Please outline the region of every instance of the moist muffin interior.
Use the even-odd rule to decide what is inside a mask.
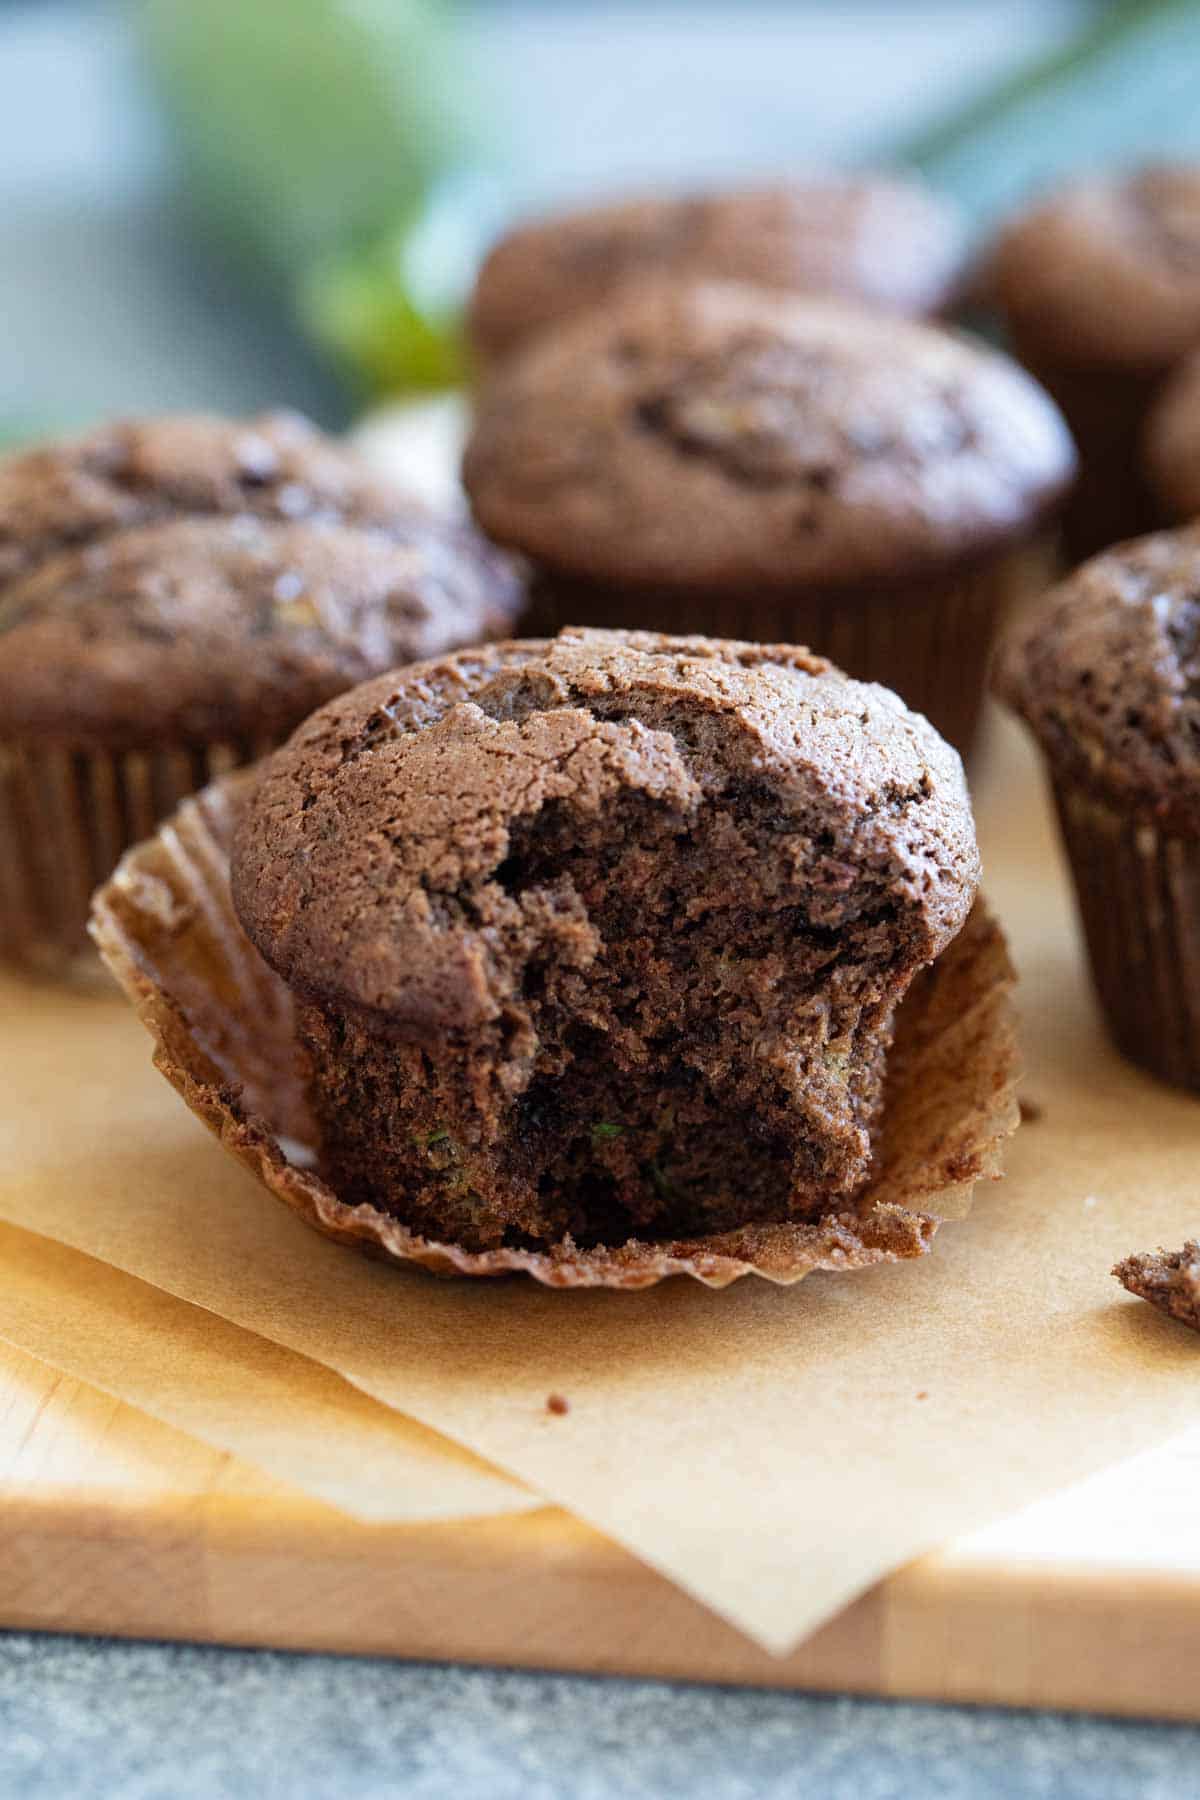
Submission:
[[[978,867],[958,759],[887,692],[847,681],[807,652],[604,633],[582,633],[426,666],[395,686],[377,682],[320,712],[270,764],[234,846],[234,897],[243,923],[294,992],[324,1171],[341,1199],[390,1211],[418,1231],[472,1248],[711,1232],[754,1220],[813,1217],[856,1190],[868,1173],[894,1008],[917,969],[932,960],[967,917]]]

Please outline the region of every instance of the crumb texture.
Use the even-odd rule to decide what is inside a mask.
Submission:
[[[923,316],[941,310],[951,299],[963,274],[964,240],[959,221],[939,199],[915,183],[877,176],[853,178],[835,177],[719,194],[645,197],[527,223],[507,233],[488,253],[469,308],[472,341],[485,359],[501,357],[554,324],[608,302],[621,286],[645,277],[706,278],[751,282],[770,288],[858,300],[890,312]]]
[[[1184,1325],[1200,1332],[1200,1242],[1192,1240],[1175,1252],[1158,1251],[1131,1255],[1115,1266],[1113,1273],[1126,1289]]]
[[[716,1231],[755,1220],[811,1217],[861,1185],[869,1169],[894,1009],[913,978],[960,930],[974,898],[979,864],[958,756],[887,691],[851,682],[804,650],[582,631],[464,654],[374,682],[318,712],[270,762],[237,833],[232,864],[233,899],[248,934],[295,994],[327,1175],[338,1194],[471,1249]]]
[[[1152,165],[1122,177],[1077,182],[1015,220],[1001,237],[993,255],[990,283],[995,299],[1024,349],[1075,367],[1163,370],[1200,341],[1200,165]]]
[[[1002,647],[996,678],[1000,693],[1030,722],[1057,774],[1146,811],[1158,824],[1187,833],[1200,832],[1200,526],[1141,538],[1091,560],[1027,615]]]
[[[113,425],[84,438],[0,462],[0,706],[5,728],[27,738],[127,747],[231,738],[278,739],[330,695],[384,668],[497,634],[510,624],[519,604],[519,585],[507,562],[466,526],[441,522],[377,480],[361,460],[292,415],[270,415],[244,424],[192,416]]]
[[[477,517],[490,534],[563,575],[706,592],[758,585],[772,590],[912,579],[1021,537],[1057,497],[1073,472],[1073,452],[1066,426],[1047,396],[1008,359],[922,325],[737,286],[710,284],[642,289],[543,338],[485,385],[463,472]]]

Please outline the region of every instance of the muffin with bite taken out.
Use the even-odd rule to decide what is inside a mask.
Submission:
[[[938,957],[963,926],[975,897],[979,862],[960,760],[929,726],[887,691],[856,682],[801,648],[587,630],[473,650],[373,681],[319,710],[268,763],[239,820],[231,858],[232,900],[246,933],[292,995],[324,1179],[343,1204],[390,1216],[424,1238],[472,1252],[676,1238],[768,1221],[817,1219],[850,1203],[871,1170],[895,1011],[916,974]]]

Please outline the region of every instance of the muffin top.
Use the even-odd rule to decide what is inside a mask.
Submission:
[[[1185,521],[1200,517],[1200,347],[1180,364],[1167,380],[1147,419],[1142,462],[1146,478],[1163,514],[1167,519]]]
[[[384,532],[364,526],[281,522],[243,514],[230,517],[176,518],[122,531],[47,558],[0,590],[0,713],[7,733],[79,744],[137,747],[167,742],[200,743],[233,737],[279,738],[324,699],[382,669],[500,632],[517,610],[517,582],[500,557],[466,529],[416,515]]]
[[[323,699],[381,669],[493,635],[510,626],[520,604],[520,585],[507,560],[467,526],[439,520],[375,477],[367,465],[293,415],[275,414],[244,424],[199,416],[119,423],[72,442],[41,448],[0,463],[0,718],[6,732],[69,743],[137,747],[285,734]]]
[[[407,520],[420,504],[379,479],[358,455],[329,438],[296,413],[278,411],[241,421],[206,415],[170,415],[108,423],[83,436],[37,447],[0,461],[0,584],[10,581],[47,555],[123,530],[171,517],[252,514],[279,521],[340,520],[386,525],[398,516]]]
[[[958,756],[888,690],[854,682],[807,650],[637,633],[570,631],[553,640],[506,643],[411,667],[367,684],[321,708],[266,765],[237,833],[232,862],[233,900],[246,931],[270,964],[303,996],[374,1011],[418,1037],[495,1024],[511,999],[514,966],[599,954],[588,933],[588,896],[557,884],[556,864],[525,868],[513,847],[520,830],[538,817],[578,840],[623,844],[637,807],[653,802],[679,818],[681,871],[689,840],[687,820],[704,809],[724,810],[730,834],[744,812],[762,829],[791,838],[792,885],[806,897],[802,931],[839,928],[849,890],[881,895],[915,962],[932,958],[964,923],[979,870],[970,808]],[[687,915],[703,918],[703,884],[690,871]],[[787,908],[791,890],[777,893],[771,905]]]
[[[998,691],[1029,721],[1056,771],[1184,831],[1200,832],[1200,526],[1136,539],[1086,563],[1022,621],[1004,646],[997,668]]]
[[[998,304],[1025,347],[1073,367],[1108,366],[1153,371],[1169,365],[1200,341],[1200,165],[1159,165],[1120,176],[1077,183],[1014,221],[1003,233],[993,254],[991,287]]]
[[[957,217],[926,188],[897,178],[828,176],[742,191],[682,196],[651,196],[568,213],[518,226],[498,241],[483,264],[471,302],[469,323],[473,343],[486,360],[498,359],[550,325],[607,302],[621,284],[647,276],[741,280],[783,290],[855,299],[891,312],[912,315],[933,314],[948,305],[962,278],[965,244]]]
[[[1031,379],[1008,359],[929,326],[745,287],[706,283],[629,290],[602,314],[594,312],[548,333],[501,368],[482,394],[463,467],[475,514],[490,534],[565,575],[679,589],[780,588],[902,580],[969,559],[1025,532],[1062,491],[1075,468],[1071,438],[1055,407]]]

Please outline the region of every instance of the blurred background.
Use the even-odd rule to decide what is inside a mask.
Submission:
[[[586,195],[851,162],[913,164],[966,205],[979,229],[1028,191],[1090,161],[1200,148],[1200,8],[1190,0],[940,0],[711,5],[702,0],[610,5],[584,0],[135,0],[0,0],[0,430],[10,439],[85,422],[103,413],[197,406],[239,411],[286,401],[337,427],[388,396],[448,385],[460,372],[456,310],[481,248],[508,217]]]

